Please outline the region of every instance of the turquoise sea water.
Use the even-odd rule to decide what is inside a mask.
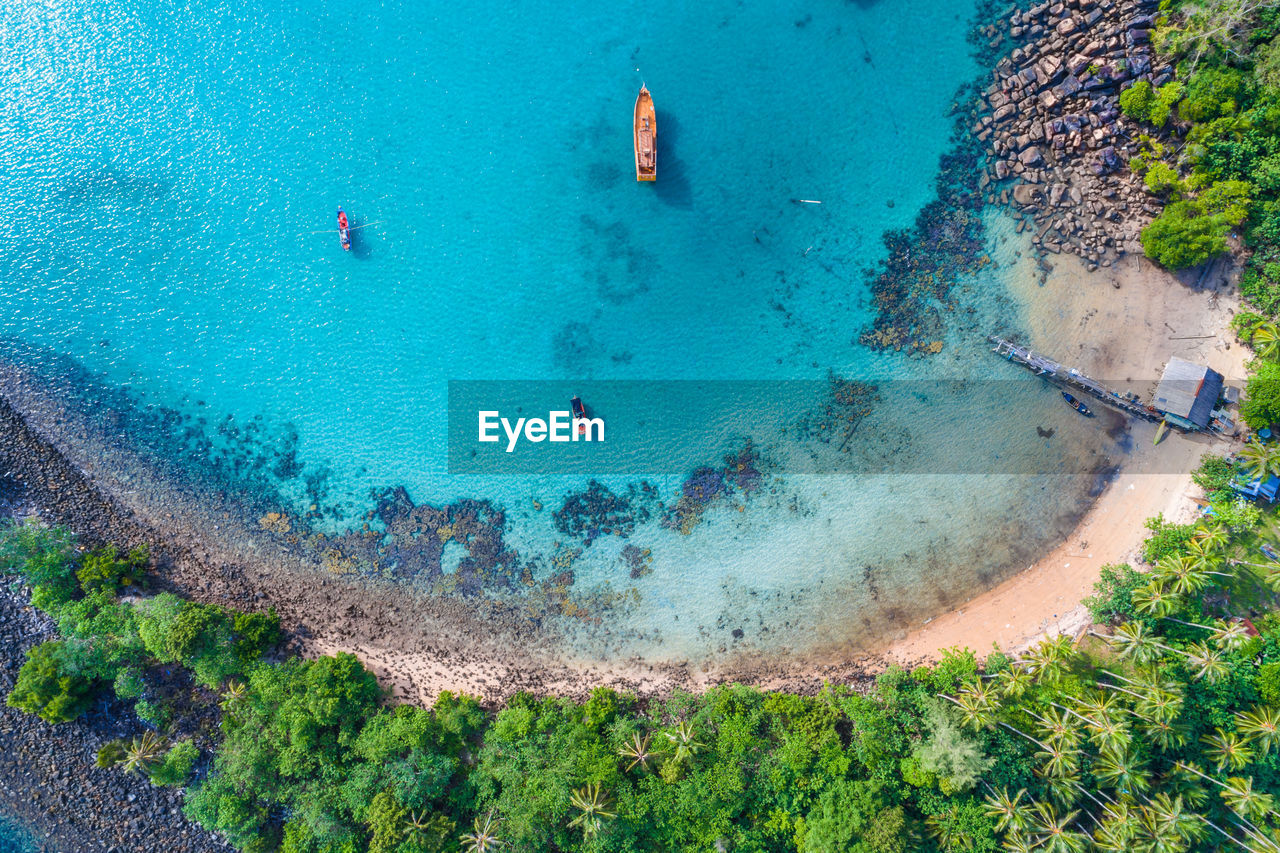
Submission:
[[[29,853],[36,849],[30,835],[15,821],[0,814],[0,853]]]
[[[981,73],[965,40],[972,2],[574,2],[515,7],[497,3],[268,4],[251,12],[222,2],[109,4],[16,2],[0,8],[0,100],[7,116],[0,145],[0,335],[76,361],[150,402],[203,419],[204,428],[259,423],[267,436],[296,431],[298,458],[312,470],[329,469],[327,500],[341,510],[318,523],[338,531],[370,507],[369,490],[403,484],[418,504],[487,497],[507,511],[507,542],[546,573],[570,545],[550,519],[566,492],[586,487],[582,472],[520,476],[449,473],[448,382],[463,380],[659,383],[658,391],[609,401],[617,419],[665,410],[660,383],[677,380],[814,380],[810,397],[759,397],[719,411],[719,445],[705,447],[711,464],[751,434],[775,469],[759,496],[713,505],[687,533],[649,521],[627,539],[607,536],[577,547],[574,588],[632,592],[602,628],[584,629],[584,655],[700,656],[736,643],[764,649],[858,644],[956,601],[1062,533],[1085,484],[951,466],[955,452],[998,454],[1012,442],[1053,459],[1091,455],[1099,445],[1040,385],[1017,384],[999,412],[961,392],[888,389],[851,444],[873,476],[817,476],[795,461],[832,452],[802,444],[784,412],[820,406],[828,374],[885,379],[1001,375],[975,333],[1016,320],[995,272],[963,293],[941,357],[913,360],[856,344],[872,313],[863,271],[884,259],[883,231],[908,226],[933,195],[938,159],[948,148],[956,88]],[[630,108],[642,80],[654,94],[659,121],[659,182],[641,187],[632,178]],[[671,505],[694,463],[688,453],[646,470],[592,471],[619,494],[645,474]],[[342,253],[331,230],[340,204],[358,225],[353,253]],[[631,578],[621,551],[631,542],[649,551],[651,573]],[[937,462],[894,476],[894,454]],[[306,502],[296,478],[281,485],[300,511]],[[1047,502],[1031,519],[1015,511],[1030,498]],[[1052,442],[1031,429],[1043,422],[1059,430]]]

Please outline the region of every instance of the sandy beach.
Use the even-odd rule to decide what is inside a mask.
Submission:
[[[1132,390],[1148,400],[1169,357],[1176,356],[1205,364],[1222,373],[1230,384],[1242,385],[1248,350],[1235,341],[1228,325],[1238,303],[1231,260],[1224,257],[1205,268],[1174,276],[1141,256],[1126,256],[1113,266],[1089,273],[1077,257],[1065,255],[1051,258],[1054,270],[1040,286],[1030,260],[1012,274],[1026,308],[1028,345],[1119,390]],[[886,658],[903,664],[936,659],[945,648],[968,647],[981,654],[996,646],[1007,652],[1023,649],[1045,635],[1081,633],[1089,624],[1088,610],[1079,602],[1090,593],[1103,565],[1136,561],[1146,531],[1144,521],[1161,513],[1169,521],[1184,522],[1195,517],[1198,492],[1189,474],[1203,454],[1230,451],[1233,442],[1217,437],[1172,433],[1153,447],[1154,425],[1133,421],[1133,453],[1068,538],[1042,559],[956,610],[938,616],[886,649]]]

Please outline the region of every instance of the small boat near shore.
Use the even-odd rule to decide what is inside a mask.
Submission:
[[[1064,391],[1062,395],[1065,401],[1080,414],[1086,416],[1091,416],[1092,412],[1084,403],[1080,401],[1070,394]]]
[[[636,175],[637,181],[656,181],[656,113],[649,90],[642,84],[635,103],[633,119],[633,129]]]

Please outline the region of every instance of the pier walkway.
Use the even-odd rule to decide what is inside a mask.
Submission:
[[[994,335],[990,335],[987,340],[993,344],[993,352],[1009,360],[1022,365],[1055,384],[1080,392],[1133,416],[1154,422],[1162,421],[1163,413],[1142,403],[1137,394],[1129,393],[1123,395],[1104,386],[1073,368],[1069,368],[1024,346],[1018,345]]]

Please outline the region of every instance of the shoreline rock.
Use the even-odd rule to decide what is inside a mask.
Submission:
[[[1139,79],[1159,85],[1172,75],[1173,68],[1157,63],[1149,42],[1157,0],[1126,0],[1111,5],[1097,0],[1057,0],[1014,11],[993,26],[992,35],[1004,31],[1019,44],[995,65],[992,82],[981,96],[988,108],[970,131],[987,146],[989,165],[983,177],[988,203],[1004,205],[1022,217],[1017,230],[1033,230],[1032,244],[1040,254],[1073,253],[1086,261],[1089,270],[1109,265],[1124,254],[1141,252],[1138,234],[1156,212],[1141,179],[1127,165],[1138,152],[1136,139],[1148,131],[1121,114],[1119,92]]]

